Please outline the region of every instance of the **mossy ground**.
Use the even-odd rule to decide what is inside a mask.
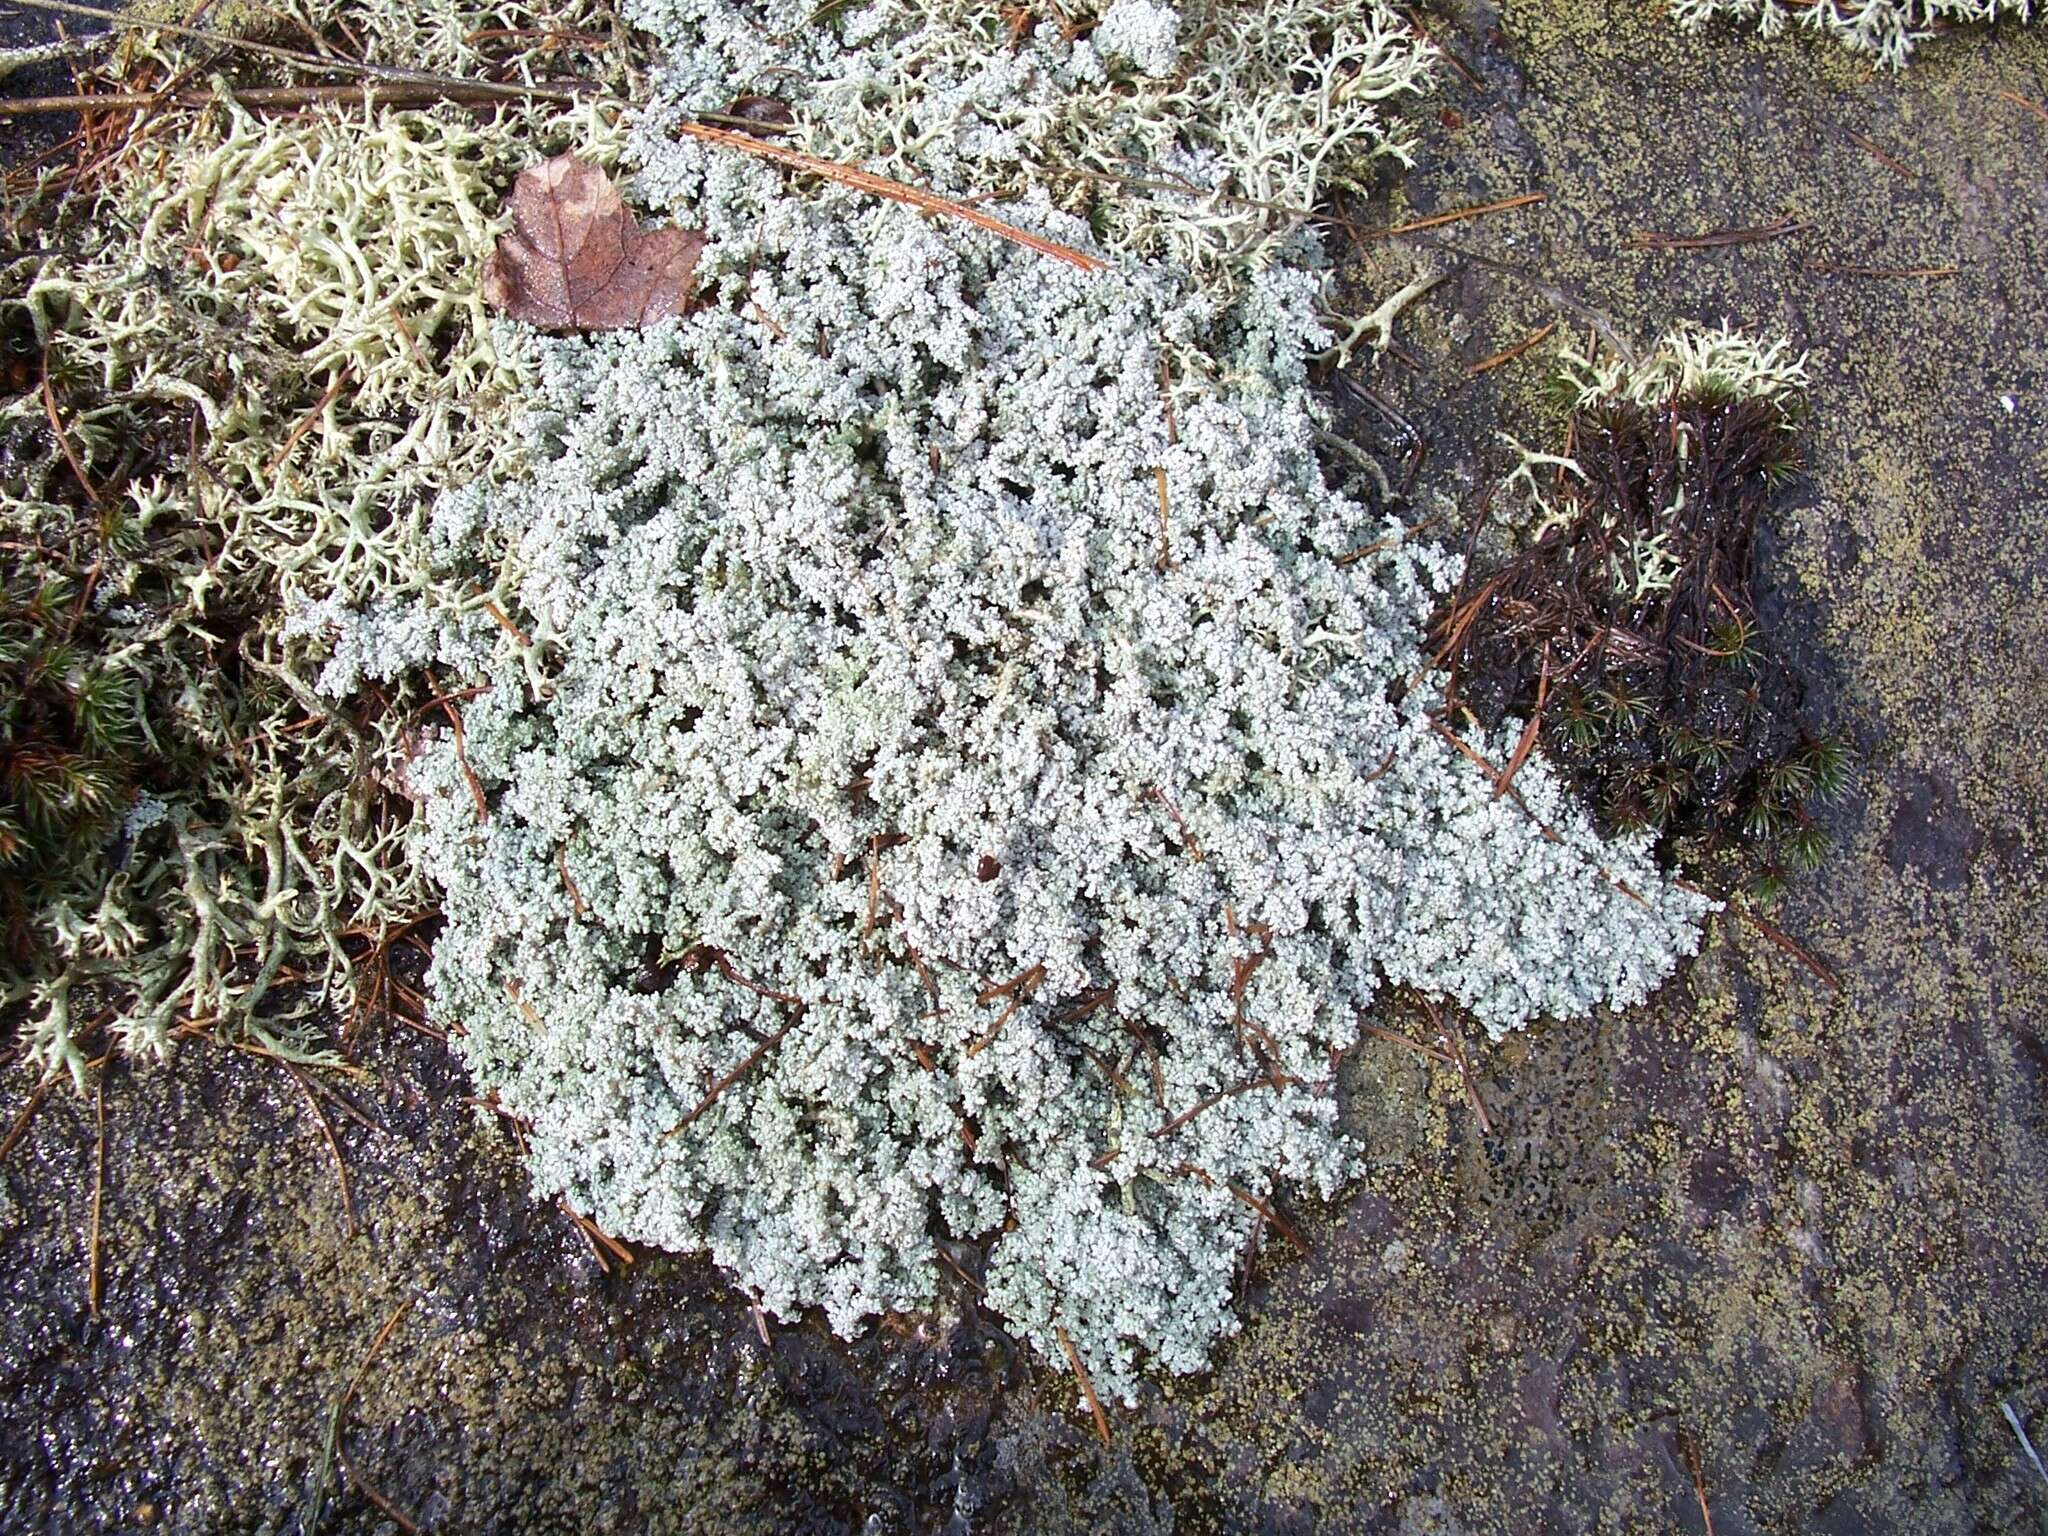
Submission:
[[[1112,1451],[1100,1453],[1070,1391],[977,1334],[884,1336],[848,1352],[809,1328],[758,1333],[700,1265],[652,1256],[606,1277],[565,1215],[529,1202],[506,1135],[476,1118],[441,1047],[389,1025],[367,1045],[369,1080],[339,1085],[377,1130],[331,1109],[359,1227],[351,1236],[327,1145],[296,1080],[277,1065],[196,1045],[171,1069],[107,1077],[98,1319],[87,1315],[88,1240],[99,1142],[92,1103],[54,1089],[0,1167],[0,1526],[49,1529],[295,1530],[330,1412],[392,1309],[416,1296],[351,1402],[341,1441],[356,1472],[426,1528],[467,1531],[947,1530],[1145,1530],[1169,1502],[1175,1531],[1688,1531],[1738,1532],[2048,1530],[2048,1487],[2024,1461],[2000,1402],[2048,1439],[2048,980],[2042,962],[2044,784],[2037,712],[2048,695],[2048,295],[2048,123],[1998,94],[2048,98],[2048,35],[2019,28],[1940,39],[1896,80],[1805,39],[1681,38],[1651,7],[1533,3],[1458,8],[1430,22],[1486,85],[1447,76],[1422,165],[1398,184],[1388,220],[1541,189],[1546,204],[1434,232],[1577,298],[1644,340],[1683,316],[1789,330],[1815,357],[1810,476],[1766,537],[1766,614],[1812,679],[1815,711],[1863,750],[1858,788],[1832,816],[1837,849],[1777,916],[1842,975],[1840,995],[1753,928],[1726,928],[1657,1006],[1627,1018],[1546,1027],[1473,1057],[1493,1134],[1484,1136],[1454,1077],[1391,1043],[1358,1058],[1351,1100],[1375,1167],[1349,1200],[1299,1220],[1314,1254],[1261,1262],[1240,1338],[1212,1373],[1115,1420]],[[1542,349],[1471,380],[1465,370],[1553,316],[1542,288],[1469,263],[1400,325],[1420,372],[1383,361],[1372,384],[1432,440],[1416,489],[1467,503],[1506,464],[1493,427],[1543,439]],[[1694,235],[1792,215],[1807,226],[1787,239],[1705,252],[1632,250],[1635,230]],[[345,1478],[321,1529],[374,1532],[388,1520]],[[1366,273],[1383,290],[1442,251],[1384,245]],[[1957,267],[1953,279],[1826,276],[1805,266]],[[0,1113],[11,1126],[28,1097],[14,1075]]]

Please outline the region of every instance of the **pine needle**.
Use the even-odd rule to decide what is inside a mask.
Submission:
[[[749,135],[694,122],[679,124],[677,132],[700,141],[755,156],[933,213],[959,219],[1086,272],[1102,271],[1107,265],[1102,259],[1047,239],[988,215],[973,207],[854,167],[760,140]]]

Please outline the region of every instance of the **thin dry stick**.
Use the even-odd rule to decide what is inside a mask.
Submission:
[[[60,420],[49,376],[49,346],[45,343],[42,355],[41,393],[47,418],[54,436],[63,456],[89,499],[96,507],[101,501],[100,494],[89,479],[66,434]]]
[[[94,1184],[91,1203],[88,1254],[88,1294],[89,1314],[96,1319],[101,1315],[102,1282],[101,1259],[101,1236],[106,1150],[104,1095],[105,1078],[103,1074],[95,1084],[95,1114],[97,1133],[97,1144]]]
[[[1226,1187],[1231,1194],[1256,1212],[1258,1216],[1278,1230],[1303,1257],[1308,1256],[1312,1251],[1311,1247],[1290,1222],[1284,1219],[1270,1202],[1260,1200],[1234,1183],[1226,1183]]]
[[[1055,1333],[1079,1382],[1094,1421],[1096,1432],[1104,1445],[1109,1445],[1111,1438],[1107,1419],[1088,1375],[1075,1347],[1063,1326],[1055,1324]]]
[[[1471,376],[1479,376],[1519,357],[1549,337],[1558,327],[1554,319],[1517,343],[1470,366],[1467,373]]]
[[[349,371],[346,365],[337,375],[319,401],[311,408],[294,428],[267,467],[266,473],[274,475],[287,461],[296,447],[337,398]]]
[[[2000,89],[1996,94],[2001,98],[2028,111],[2041,118],[2044,122],[2048,122],[2048,106],[2044,106],[2009,90]]]
[[[1049,240],[956,201],[859,169],[754,138],[748,135],[695,122],[679,124],[680,134],[806,172],[932,213],[958,218],[1006,239],[1089,272],[1103,270],[1107,264],[1099,258]]]
[[[795,1021],[791,1020],[773,1034],[766,1038],[733,1069],[715,1082],[702,1100],[675,1125],[664,1132],[664,1136],[673,1136],[689,1126],[715,1103],[720,1096],[742,1078],[774,1047],[788,1034]]]
[[[1955,266],[1897,267],[1845,265],[1810,259],[1802,265],[1808,274],[1846,276],[1866,278],[1942,279],[1955,277],[1961,269]]]
[[[344,1210],[347,1234],[351,1237],[356,1235],[358,1228],[345,1161],[334,1127],[315,1093],[312,1083],[295,1064],[285,1061],[284,1066],[300,1087],[320,1127],[334,1163]]]
[[[1546,202],[1547,194],[1538,190],[1483,204],[1464,207],[1379,229],[1358,232],[1360,242],[1404,235]]]
[[[1632,248],[1658,250],[1692,250],[1722,248],[1762,242],[1784,237],[1808,226],[1787,216],[1766,225],[1726,229],[1696,236],[1680,236],[1639,229],[1628,243]]]
[[[0,1161],[3,1161],[21,1139],[50,1091],[54,1079],[46,1079],[37,1085],[8,1131],[4,1139],[0,1139]]]

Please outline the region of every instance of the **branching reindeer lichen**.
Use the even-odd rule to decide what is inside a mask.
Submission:
[[[1670,0],[1673,14],[1682,26],[1696,30],[1723,19],[1754,25],[1765,38],[1780,34],[1790,20],[1825,35],[1853,51],[1870,55],[1894,70],[1904,68],[1916,46],[1940,26],[1973,23],[1988,23],[2007,18],[2023,22],[2032,20],[2036,10],[2035,0]]]
[[[128,1053],[161,1055],[179,1028],[243,1030],[289,1057],[316,1049],[291,1022],[323,1001],[350,1002],[356,956],[385,924],[417,916],[433,899],[403,853],[405,815],[394,778],[419,684],[344,710],[311,686],[333,660],[316,637],[322,605],[374,605],[433,592],[454,654],[504,642],[493,591],[448,588],[424,565],[423,508],[440,488],[516,465],[521,447],[502,408],[522,384],[495,346],[475,288],[504,187],[538,142],[568,134],[600,155],[617,135],[592,109],[356,108],[261,120],[225,102],[195,111],[166,106],[148,140],[80,186],[54,172],[11,213],[19,228],[60,210],[41,250],[10,256],[5,325],[20,358],[0,401],[5,537],[60,564],[57,533],[82,517],[89,494],[149,537],[102,545],[85,618],[83,676],[113,657],[141,700],[143,732],[185,766],[150,783],[162,813],[110,847],[103,815],[77,830],[78,856],[41,877],[14,917],[17,949],[0,984],[0,1002],[22,1009],[32,1060],[81,1074],[87,1021]],[[471,31],[531,26],[525,7],[366,6],[343,15],[364,46],[409,48],[408,62],[457,71],[487,67]],[[169,79],[192,63],[176,43],[139,34],[123,55],[127,69]],[[269,984],[288,962],[304,962],[317,983],[290,1003]],[[108,813],[118,822],[134,795],[127,783]],[[94,1000],[91,1021],[73,1016],[76,996]]]

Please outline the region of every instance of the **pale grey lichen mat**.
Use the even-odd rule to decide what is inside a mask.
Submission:
[[[530,1124],[533,1178],[624,1238],[709,1254],[777,1316],[816,1305],[840,1331],[936,1298],[942,1239],[982,1244],[986,1304],[1056,1361],[1070,1340],[1100,1390],[1129,1397],[1147,1367],[1193,1370],[1233,1327],[1232,1274],[1263,1203],[1283,1185],[1335,1193],[1359,1151],[1338,1125],[1335,1064],[1394,985],[1464,1007],[1492,1030],[1639,1000],[1694,948],[1705,902],[1664,879],[1641,841],[1601,839],[1537,757],[1503,797],[1430,719],[1442,701],[1419,640],[1458,563],[1329,482],[1305,365],[1327,340],[1315,262],[1301,255],[1222,280],[1129,256],[1094,276],[965,227],[692,146],[645,142],[641,195],[709,234],[702,310],[646,333],[528,343],[543,381],[528,479],[445,497],[434,524],[443,562],[510,560],[541,665],[501,662],[411,769],[427,808],[421,851],[447,894],[431,989],[481,1087]],[[1098,250],[1089,227],[1030,192],[1002,214],[1059,242]],[[1514,749],[1510,735],[1458,730],[1498,763]]]

